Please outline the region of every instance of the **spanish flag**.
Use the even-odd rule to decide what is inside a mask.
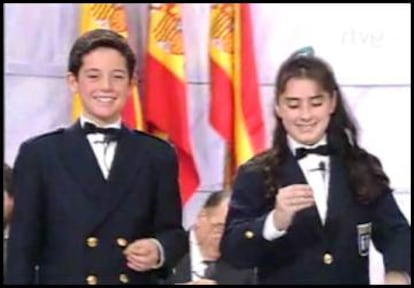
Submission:
[[[121,4],[81,4],[81,34],[82,34],[88,31],[100,28],[113,30],[128,39],[128,31],[125,7]],[[122,113],[123,122],[132,129],[144,130],[142,110],[140,100],[138,89],[136,83],[134,83],[131,88],[130,95]],[[74,121],[80,116],[82,109],[80,97],[77,93],[74,98],[73,117]]]
[[[209,50],[211,86],[211,97],[210,120],[212,125],[225,140],[227,144],[227,157],[226,182],[231,177],[239,166],[256,154],[265,149],[265,129],[261,104],[256,67],[250,8],[248,3],[240,4],[215,4],[211,6]]]
[[[184,48],[181,11],[178,4],[150,4],[149,36],[146,64],[145,79],[145,111],[148,130],[156,135],[163,134],[176,148],[179,164],[179,181],[183,205],[193,195],[199,184],[199,178],[194,159],[192,146],[190,138],[188,103],[186,86]]]

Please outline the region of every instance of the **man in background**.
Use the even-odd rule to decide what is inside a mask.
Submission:
[[[168,279],[168,283],[201,284],[254,284],[254,269],[249,269],[243,270],[234,268],[220,259],[221,254],[219,249],[228,210],[229,201],[231,193],[228,191],[218,191],[211,194],[199,212],[194,226],[190,229],[188,234],[189,240],[189,246],[188,253],[179,262],[173,271],[173,275]]]
[[[9,232],[9,225],[14,203],[13,199],[12,178],[12,168],[8,164],[4,163],[3,178],[4,189],[3,192],[3,205],[4,203],[3,212],[3,255],[4,259],[3,263],[6,263],[7,253],[6,254],[7,248],[7,244]],[[5,275],[6,265],[3,264],[3,275]]]

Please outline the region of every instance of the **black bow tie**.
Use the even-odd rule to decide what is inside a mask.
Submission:
[[[328,156],[330,153],[328,145],[320,145],[314,148],[306,148],[300,147],[302,148],[297,148],[296,151],[295,157],[298,161],[299,160],[303,158],[309,154],[317,154],[325,156]]]
[[[105,141],[113,141],[119,139],[121,133],[121,129],[119,128],[101,128],[89,122],[85,122],[83,128],[83,130],[86,135],[96,133],[100,133],[105,135]]]

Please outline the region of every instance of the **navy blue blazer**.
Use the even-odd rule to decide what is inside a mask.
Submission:
[[[251,285],[255,284],[255,269],[238,269],[230,265],[223,261],[218,260],[212,276],[212,280],[214,280],[220,285]],[[192,279],[191,263],[189,254],[186,254],[179,262],[173,271],[170,277],[166,280],[165,284],[180,284],[188,282]]]
[[[224,234],[221,244],[222,255],[225,260],[237,267],[245,268],[258,266],[258,283],[273,284],[369,284],[368,246],[370,238],[384,257],[385,269],[411,272],[410,251],[410,226],[400,211],[391,192],[383,193],[381,197],[369,205],[361,205],[354,199],[348,182],[344,165],[338,157],[330,156],[330,178],[327,216],[325,225],[321,224],[316,206],[299,211],[295,216],[286,234],[272,241],[268,241],[263,238],[263,229],[266,216],[274,207],[274,197],[265,197],[264,178],[263,172],[250,162],[240,168],[236,177]],[[298,163],[291,153],[282,168],[282,187],[290,185],[307,183]]]
[[[182,214],[178,183],[178,166],[174,150],[169,144],[149,135],[122,127],[121,137],[118,141],[113,163],[108,180],[104,179],[92,149],[78,122],[73,126],[30,139],[21,145],[14,167],[15,195],[15,208],[11,226],[8,253],[6,283],[15,284],[32,284],[35,277],[35,266],[39,267],[38,276],[39,284],[124,284],[156,283],[185,253],[186,235],[182,225]],[[161,269],[144,272],[135,272],[126,266],[127,261],[122,252],[129,242],[146,237],[156,237],[164,248],[166,263]]]

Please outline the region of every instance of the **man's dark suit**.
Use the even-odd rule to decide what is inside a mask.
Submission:
[[[177,180],[178,169],[174,151],[170,145],[149,135],[122,127],[121,137],[118,142],[111,170],[107,182],[103,177],[92,149],[78,122],[68,129],[62,129],[34,138],[22,144],[15,165],[15,216],[12,220],[8,252],[8,261],[6,283],[32,283],[34,278],[34,266],[39,265],[39,284],[90,284],[149,283],[157,281],[159,275],[167,271],[167,267],[174,267],[177,261],[184,255],[187,240],[182,225],[181,204]],[[126,266],[127,261],[122,252],[126,245],[135,240],[149,237],[153,237],[159,240],[165,251],[166,264],[160,269],[142,273],[133,271]]]
[[[255,284],[255,275],[253,269],[237,269],[222,261],[217,261],[212,278],[214,280],[219,284],[228,285],[235,284],[233,285],[248,284]],[[191,271],[191,264],[189,254],[186,254],[181,260],[173,270],[173,274],[171,276],[167,281],[168,284],[172,284],[185,283],[191,281],[192,272]]]
[[[358,204],[354,198],[347,180],[344,164],[338,157],[331,156],[328,208],[326,222],[323,227],[315,206],[302,210],[296,214],[286,234],[272,241],[268,241],[263,238],[263,229],[266,216],[274,207],[274,197],[265,197],[264,174],[255,164],[249,163],[241,167],[237,176],[226,222],[226,228],[221,245],[222,255],[226,261],[238,267],[243,268],[258,266],[258,282],[266,284],[317,284],[352,283],[369,284],[369,268],[367,251],[361,245],[365,244],[370,233],[377,250],[383,253],[386,270],[411,271],[410,254],[410,227],[398,208],[392,194],[387,192],[369,206]],[[282,187],[293,184],[306,183],[305,176],[291,153],[281,170]],[[367,223],[371,223],[372,232],[367,234]]]

